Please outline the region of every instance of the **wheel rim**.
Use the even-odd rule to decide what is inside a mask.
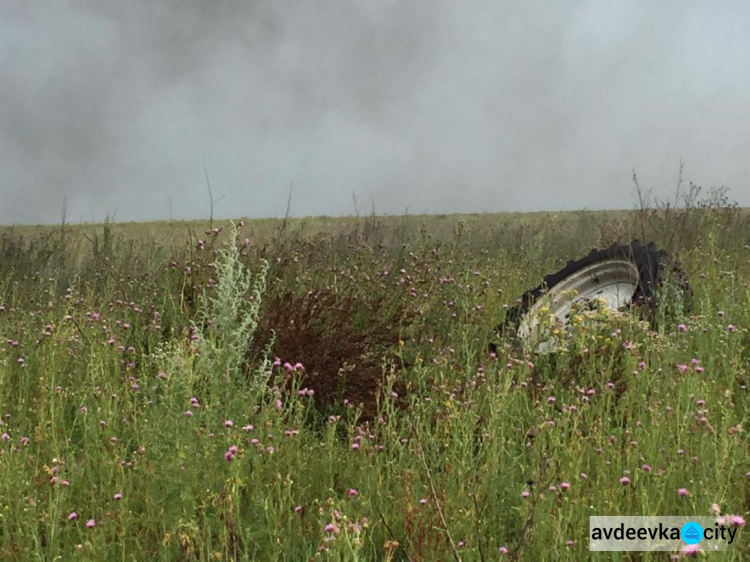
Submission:
[[[639,270],[631,261],[621,259],[604,261],[587,266],[567,277],[550,289],[534,303],[519,323],[517,334],[528,347],[536,347],[536,351],[553,351],[556,347],[555,339],[539,341],[539,323],[551,314],[555,323],[565,329],[569,324],[569,316],[572,306],[578,302],[599,299],[603,306],[612,310],[618,310],[631,302],[639,284]]]

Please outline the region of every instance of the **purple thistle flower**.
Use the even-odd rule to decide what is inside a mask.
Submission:
[[[699,544],[691,544],[685,546],[681,551],[681,556],[686,557],[697,556],[701,553],[701,549]]]
[[[325,533],[338,534],[340,530],[338,526],[332,523],[328,523],[324,528]]]

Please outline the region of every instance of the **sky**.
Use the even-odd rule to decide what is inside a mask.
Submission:
[[[750,3],[745,1],[457,0],[2,0],[0,10],[0,224],[59,223],[64,211],[68,221],[190,219],[210,216],[207,175],[214,195],[214,217],[283,217],[291,190],[291,216],[327,215],[531,211],[633,208],[633,170],[642,187],[665,199],[673,195],[681,161],[684,178],[706,188],[728,186],[730,199],[750,207]]]

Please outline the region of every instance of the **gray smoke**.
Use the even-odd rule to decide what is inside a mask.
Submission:
[[[732,198],[750,205],[748,62],[750,5],[740,2],[698,6],[681,2],[558,2],[367,0],[251,0],[71,1],[7,0],[0,11],[0,223],[58,222],[65,196],[70,220],[100,220],[115,211],[118,221],[167,218],[170,198],[175,218],[205,217],[209,213],[204,171],[208,169],[220,216],[277,216],[284,213],[290,180],[294,180],[293,215],[352,214],[354,191],[362,213],[373,203],[378,213],[430,213],[593,208],[629,208],[633,203],[630,178],[634,167],[643,183],[666,196],[672,192],[681,158],[686,164],[686,178],[707,186],[730,185]]]

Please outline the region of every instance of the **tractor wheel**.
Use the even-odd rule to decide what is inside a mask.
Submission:
[[[569,261],[565,267],[558,272],[546,276],[542,284],[524,293],[519,304],[509,310],[503,323],[497,328],[498,332],[515,336],[525,348],[540,351],[550,351],[554,349],[554,342],[539,341],[538,325],[543,316],[554,315],[554,320],[562,327],[568,326],[571,309],[575,303],[594,301],[614,310],[637,307],[652,322],[656,321],[656,308],[661,288],[667,281],[677,289],[683,312],[689,311],[692,292],[685,275],[678,265],[666,252],[659,250],[653,242],[643,244],[636,240],[627,245],[615,244],[605,249],[594,249],[586,256],[576,261]],[[497,351],[496,345],[491,343],[490,350]]]

